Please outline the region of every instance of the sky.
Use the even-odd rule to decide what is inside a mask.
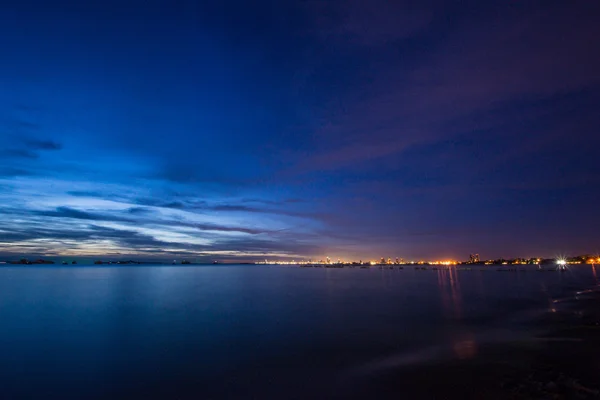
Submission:
[[[600,1],[432,1],[336,0],[102,1],[8,0],[0,12],[0,258],[38,257],[213,261],[340,258],[466,259],[475,251],[485,258],[565,255],[600,252],[600,44]]]

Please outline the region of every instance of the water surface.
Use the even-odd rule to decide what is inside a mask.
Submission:
[[[565,272],[497,272],[495,267],[466,270],[417,271],[408,267],[403,270],[302,268],[277,266],[7,266],[0,268],[0,370],[3,398],[128,398],[141,396],[160,398],[305,398],[350,397],[356,384],[368,393],[372,376],[445,359],[466,359],[478,357],[480,347],[488,342],[518,340],[527,333],[527,320],[541,312],[551,312],[556,300],[597,283],[597,266],[576,266]]]

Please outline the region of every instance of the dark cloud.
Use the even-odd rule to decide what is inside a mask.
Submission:
[[[574,7],[567,3],[550,5],[542,9],[524,6],[516,9],[496,3],[492,6],[482,4],[471,11],[482,15],[450,26],[440,23],[436,29],[443,29],[444,39],[429,43],[427,54],[415,54],[414,61],[404,63],[383,54],[393,48],[372,49],[375,55],[389,60],[388,66],[382,63],[373,71],[364,66],[370,79],[353,85],[354,91],[343,100],[332,99],[332,106],[322,109],[324,124],[318,128],[316,148],[322,150],[301,158],[297,171],[326,171],[363,166],[365,162],[400,156],[417,145],[434,143],[467,133],[474,136],[477,131],[491,127],[505,129],[487,132],[484,140],[524,127],[527,120],[535,120],[537,112],[531,113],[542,101],[551,100],[555,95],[595,88],[600,82],[600,56],[588,39],[597,29],[598,5],[590,3]],[[523,109],[530,114],[517,118],[501,110],[507,105],[526,100],[530,100]],[[572,129],[563,130],[563,135],[571,135]],[[580,122],[573,119],[572,124],[578,127]],[[449,18],[461,18],[450,14]]]
[[[216,205],[218,206],[213,206],[209,208],[215,211],[230,211],[251,212],[262,212],[264,211],[258,208],[240,205]]]
[[[282,205],[298,203],[303,203],[307,200],[305,200],[298,198],[291,198],[280,200],[272,200],[253,198],[249,198],[241,200],[244,203],[256,203],[270,205]]]
[[[148,235],[133,231],[94,226],[89,226],[82,230],[41,229],[33,231],[22,231],[7,233],[0,232],[0,239],[9,242],[34,240],[39,239],[51,239],[57,241],[78,241],[85,243],[86,241],[93,242],[97,240],[110,240],[114,242],[119,246],[136,251],[146,251],[149,247],[151,251],[156,251],[160,253],[164,253],[173,250],[185,250],[192,251],[195,246],[187,244],[165,242]],[[43,250],[43,244],[38,244],[39,248]]]
[[[96,191],[68,191],[67,194],[77,197],[101,197],[103,196],[102,192]]]
[[[209,259],[218,259],[227,256],[215,256],[205,252],[259,253],[254,256],[237,255],[250,261],[254,257],[263,257],[263,253],[267,254],[275,252],[280,253],[288,253],[294,256],[298,251],[305,252],[313,252],[318,251],[318,247],[305,244],[284,243],[259,239],[249,239],[229,238],[220,240],[210,245],[200,245],[185,243],[176,243],[159,240],[149,235],[125,229],[117,229],[90,225],[86,228],[81,230],[67,229],[50,229],[20,230],[13,232],[0,232],[0,241],[10,242],[29,241],[39,239],[51,239],[58,242],[65,241],[65,246],[74,240],[83,243],[88,242],[92,243],[97,240],[110,240],[120,247],[127,249],[132,253],[143,253],[153,258],[169,256],[176,254],[194,257],[209,257]],[[42,244],[30,244],[22,246],[33,248],[41,254],[48,254],[48,249],[44,248]],[[210,230],[223,230],[222,228],[211,226],[200,226],[200,228]]]
[[[113,240],[125,248],[139,250],[147,249],[148,248],[165,251],[173,249],[176,250],[191,250],[196,246],[184,243],[176,243],[161,241],[149,235],[127,230],[106,229],[101,232],[93,233],[96,237],[105,239],[107,238]]]
[[[57,150],[61,147],[54,142],[44,141],[26,141],[25,144],[28,148],[21,148],[23,144],[15,143],[10,138],[6,141],[11,144],[10,147],[6,148],[0,150],[0,163],[5,164],[4,166],[0,165],[0,169],[7,168],[15,168],[18,160],[31,162],[39,158],[39,151],[50,150]],[[7,164],[13,164],[11,165],[5,165]]]
[[[157,207],[162,207],[167,208],[180,209],[189,208],[189,204],[187,207],[185,203],[184,203],[180,201],[173,201],[171,202],[163,203],[159,202],[155,203],[156,208]]]
[[[32,171],[25,169],[16,167],[0,165],[0,177],[9,178],[23,176],[31,176],[36,174]]]
[[[94,226],[87,230],[65,229],[66,230],[56,229],[51,229],[45,228],[41,225],[34,228],[36,229],[18,229],[8,232],[0,232],[0,241],[11,243],[41,239],[52,239],[57,241],[68,240],[87,240],[91,238],[95,230]]]
[[[269,214],[301,218],[316,219],[320,219],[324,217],[322,213],[311,211],[296,211],[284,208],[275,208],[255,207],[237,204],[222,204],[220,205],[210,206],[206,208],[207,210],[221,212],[231,212],[250,213]],[[282,205],[282,202],[277,204]]]
[[[24,215],[28,214],[45,217],[75,219],[93,221],[121,222],[138,225],[178,227],[194,228],[203,231],[226,232],[239,232],[253,235],[272,232],[273,231],[243,227],[227,226],[212,224],[195,223],[178,220],[142,219],[133,218],[148,215],[152,215],[152,210],[141,207],[130,208],[124,211],[132,217],[127,217],[97,213],[93,213],[82,211],[67,207],[59,207],[54,210],[34,211],[28,212],[23,210],[11,209],[0,210],[0,213],[19,215]]]
[[[136,204],[161,208],[182,209],[193,209],[205,207],[206,203],[198,200],[166,200],[155,198],[138,198],[133,200]]]
[[[101,221],[126,222],[137,222],[133,219],[127,218],[122,217],[103,214],[99,214],[82,211],[74,209],[67,207],[58,207],[54,210],[42,211],[32,211],[31,213],[35,215],[47,217],[60,218],[65,218],[86,220]]]
[[[62,145],[61,144],[54,141],[48,140],[29,139],[25,141],[29,148],[36,150],[50,151],[54,150],[58,150],[62,149]]]
[[[2,242],[13,243],[13,242],[29,240],[33,238],[35,238],[32,234],[32,233],[25,232],[11,231],[0,231],[0,242]]]
[[[29,150],[19,149],[8,149],[6,150],[1,150],[0,153],[0,158],[5,159],[16,158],[31,159],[35,159],[39,157],[37,153],[34,152]]]
[[[258,234],[271,232],[268,230],[262,230],[249,228],[239,227],[232,227],[222,226],[210,224],[183,224],[183,226],[187,226],[196,228],[205,231],[230,232],[237,232],[251,234],[253,235]]]
[[[210,250],[226,251],[237,252],[249,252],[269,254],[272,253],[281,253],[293,255],[304,254],[322,254],[323,248],[318,245],[306,243],[294,243],[282,241],[260,239],[252,237],[245,239],[231,239],[217,243]]]
[[[133,207],[128,209],[127,208],[127,212],[131,214],[137,215],[144,214],[148,214],[152,213],[152,210],[149,209],[144,207]]]
[[[207,202],[202,200],[192,199],[165,201],[159,199],[147,198],[137,198],[134,203],[142,205],[163,208],[170,208],[193,212],[202,213],[217,211],[218,212],[236,212],[255,213],[274,214],[305,218],[317,218],[319,215],[315,213],[310,213],[298,212],[281,208],[269,208],[249,206],[244,204],[225,204],[211,205]],[[290,199],[282,201],[254,200],[241,200],[242,203],[253,203],[282,206],[298,203],[304,202],[298,199]]]

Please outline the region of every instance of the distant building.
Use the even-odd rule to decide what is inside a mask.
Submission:
[[[473,264],[474,263],[478,263],[480,262],[480,258],[479,254],[470,254],[469,259],[469,263]]]

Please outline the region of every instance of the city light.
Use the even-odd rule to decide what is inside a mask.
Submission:
[[[394,266],[415,266],[420,268],[425,266],[440,267],[447,267],[471,265],[499,265],[504,266],[508,265],[515,266],[537,265],[539,269],[543,265],[553,263],[561,270],[566,270],[566,266],[585,264],[600,264],[600,257],[596,256],[590,257],[589,255],[572,257],[560,256],[553,259],[545,259],[537,257],[531,258],[496,259],[478,260],[477,255],[471,255],[468,261],[459,261],[451,259],[427,260],[428,259],[412,260],[405,261],[401,258],[384,257],[368,260],[361,259],[357,261],[349,257],[330,257],[316,258],[301,260],[296,259],[288,260],[266,260],[254,263],[259,264],[266,264],[295,266],[309,266],[333,268],[354,267],[358,266],[365,268],[376,266],[385,269],[394,269]]]

